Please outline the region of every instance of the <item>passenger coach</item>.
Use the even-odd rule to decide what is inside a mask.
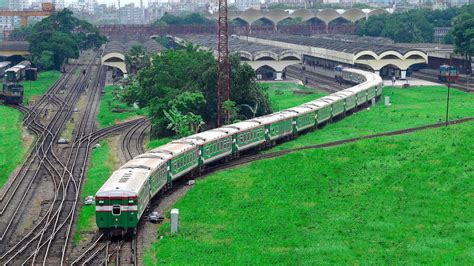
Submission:
[[[286,110],[210,130],[177,140],[173,141],[134,158],[112,174],[112,175],[96,194],[96,218],[98,227],[107,233],[114,234],[123,234],[127,232],[135,232],[138,222],[145,212],[149,203],[154,196],[170,187],[173,181],[186,175],[190,176],[201,173],[207,165],[238,157],[243,152],[255,149],[267,148],[273,146],[276,142],[290,139],[305,131],[316,128],[357,109],[382,94],[382,80],[378,75],[361,70],[340,68],[340,76],[346,82],[358,84],[350,88]]]

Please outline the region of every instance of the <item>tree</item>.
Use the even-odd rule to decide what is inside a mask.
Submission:
[[[130,104],[136,103],[141,107],[148,107],[154,130],[153,135],[165,135],[170,133],[169,120],[164,114],[164,110],[175,110],[181,114],[186,115],[190,113],[201,116],[208,127],[212,127],[215,123],[217,108],[216,92],[217,70],[217,63],[213,55],[210,51],[201,50],[194,46],[190,45],[184,49],[178,50],[168,50],[159,55],[153,56],[152,64],[140,70],[126,90],[124,99]],[[258,103],[257,115],[262,115],[271,112],[268,96],[261,91],[256,83],[254,70],[247,64],[242,64],[238,56],[231,56],[231,91],[230,100],[234,102],[236,106],[247,104],[253,106]],[[241,110],[234,116],[244,119],[254,117],[253,113],[247,109]]]
[[[67,8],[55,13],[35,24],[32,28],[23,28],[15,34],[24,34],[30,43],[30,52],[33,63],[42,65],[43,67],[59,69],[64,62],[69,58],[78,58],[80,49],[82,50],[99,47],[106,41],[106,38],[100,34],[97,28],[88,22],[80,20],[72,16],[73,13]],[[47,59],[52,61],[46,62]]]
[[[133,45],[130,50],[130,51],[126,53],[125,57],[125,61],[127,68],[128,73],[135,74],[136,74],[138,70],[142,69],[150,65],[150,56],[143,45]]]
[[[39,69],[49,69],[53,67],[53,58],[54,54],[52,51],[46,50],[42,52],[39,57],[36,61],[36,64]]]
[[[165,13],[162,17],[153,22],[153,25],[157,26],[170,25],[212,25],[216,22],[203,16],[202,14],[198,13],[192,13],[184,16],[180,16],[174,15],[167,13]]]
[[[187,114],[183,114],[176,109],[175,107],[170,110],[163,110],[165,117],[168,119],[169,123],[166,127],[174,131],[178,137],[185,137],[199,132],[200,128],[205,124],[201,116],[197,115],[193,113],[189,112]]]
[[[466,68],[468,73],[472,73],[471,65],[472,61],[472,57],[474,54],[474,13],[464,13],[454,18],[452,33],[454,40],[455,48],[455,52],[459,53],[465,56],[466,60]]]
[[[222,108],[224,112],[226,115],[225,124],[230,124],[233,119],[234,118],[235,118],[238,113],[239,108],[237,107],[235,102],[230,100],[227,100],[222,103]]]

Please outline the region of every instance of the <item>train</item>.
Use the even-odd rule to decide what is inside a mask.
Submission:
[[[448,79],[451,83],[452,82],[458,79],[459,77],[458,69],[454,66],[446,65],[441,65],[439,68],[438,80],[441,81],[448,82]]]
[[[173,181],[185,176],[189,177],[203,172],[207,166],[238,158],[242,152],[247,152],[253,149],[263,149],[272,147],[278,142],[290,140],[296,137],[303,132],[314,129],[354,111],[359,107],[366,105],[374,99],[380,98],[383,88],[382,79],[376,74],[361,70],[349,68],[340,68],[341,76],[344,81],[358,84],[352,87],[301,105],[296,107],[217,128],[176,140],[137,156],[116,170],[97,192],[95,196],[96,214],[96,224],[101,232],[111,235],[122,235],[136,233],[137,224],[146,211],[152,198],[171,187]]]
[[[2,93],[1,95],[3,98],[5,103],[12,104],[21,104],[23,101],[23,97],[24,89],[22,85],[18,83],[11,82],[9,83],[3,83]]]
[[[1,62],[0,63],[0,76],[2,76],[3,77],[5,73],[5,70],[9,68],[11,64],[11,62],[9,61],[3,61]]]
[[[17,64],[16,65],[5,70],[4,81],[5,82],[18,82],[23,80],[25,76],[26,71],[31,65],[30,61],[25,60]]]

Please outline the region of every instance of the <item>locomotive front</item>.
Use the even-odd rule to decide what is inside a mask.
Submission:
[[[147,205],[142,202],[148,199],[149,191],[141,187],[148,182],[139,182],[147,177],[146,171],[140,171],[140,169],[120,169],[113,174],[97,193],[95,198],[96,204],[96,224],[102,232],[112,235],[122,235],[135,232],[140,217]]]

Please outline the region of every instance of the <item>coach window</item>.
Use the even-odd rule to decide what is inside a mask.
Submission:
[[[118,205],[114,205],[116,206],[113,206],[112,210],[112,214],[115,215],[120,215],[121,211],[121,207]]]

